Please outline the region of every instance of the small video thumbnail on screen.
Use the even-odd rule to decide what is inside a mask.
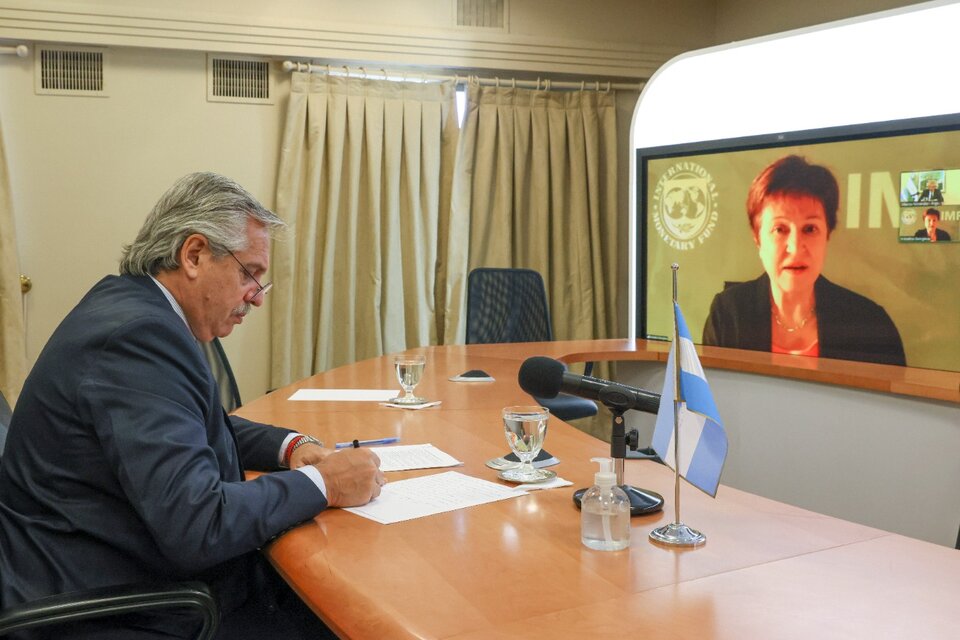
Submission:
[[[904,171],[900,173],[900,219],[899,238],[901,242],[931,243],[960,241],[960,177],[960,169],[933,168]]]

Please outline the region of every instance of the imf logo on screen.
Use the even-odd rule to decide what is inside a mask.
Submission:
[[[709,238],[716,226],[718,218],[718,196],[715,184],[710,174],[700,164],[684,161],[671,166],[657,182],[653,196],[651,213],[656,230],[662,240],[675,249],[690,250],[702,244]]]

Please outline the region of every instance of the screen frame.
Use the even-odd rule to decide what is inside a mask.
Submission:
[[[838,142],[960,130],[960,112],[956,113],[823,128],[764,134],[743,137],[684,143],[635,149],[635,204],[636,228],[634,241],[637,249],[637,257],[634,269],[636,305],[633,326],[636,338],[662,341],[662,337],[649,337],[647,330],[647,243],[650,220],[647,214],[647,165],[652,160],[682,158],[686,156],[718,153],[735,152],[831,142]]]

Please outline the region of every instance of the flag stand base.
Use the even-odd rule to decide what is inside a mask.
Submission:
[[[656,529],[650,532],[649,536],[651,540],[657,543],[672,546],[698,546],[706,543],[706,536],[702,533],[682,523],[675,522]]]

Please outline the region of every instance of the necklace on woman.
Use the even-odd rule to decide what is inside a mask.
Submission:
[[[796,326],[790,327],[783,323],[780,318],[780,314],[775,307],[772,309],[773,313],[773,317],[777,325],[788,333],[793,333],[802,329],[815,315],[816,310],[814,306],[806,316],[802,318]]]

